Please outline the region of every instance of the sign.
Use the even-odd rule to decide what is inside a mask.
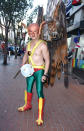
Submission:
[[[72,0],[68,0],[66,6],[66,15],[68,12],[72,7]]]
[[[72,0],[72,5],[76,6],[81,4],[81,0]]]
[[[79,44],[80,37],[78,36],[74,38],[75,48],[79,48],[80,46],[80,42]]]

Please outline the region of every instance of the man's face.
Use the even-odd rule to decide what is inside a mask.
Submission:
[[[32,25],[34,24],[30,25],[28,29],[28,33],[30,37],[31,39],[32,37],[32,40],[38,39],[39,37],[39,26],[37,25]]]

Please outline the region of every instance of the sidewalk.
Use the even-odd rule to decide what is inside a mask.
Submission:
[[[24,96],[24,92],[26,85],[25,80],[21,74],[15,79],[13,79],[13,77],[19,69],[22,60],[21,60],[18,55],[18,59],[16,61],[13,56],[12,56],[8,62],[8,64],[7,66],[3,66],[0,61],[0,131],[84,131],[84,85],[80,85],[77,79],[72,79],[70,75],[69,78],[69,88],[67,89],[64,88],[63,79],[63,73],[60,81],[56,80],[55,84],[53,88],[49,87],[48,89],[44,88],[44,93],[46,100],[44,111],[44,124],[40,127],[37,126],[35,122],[35,121],[37,118],[38,107],[36,91],[35,86],[33,90],[32,110],[31,110],[27,112],[18,112],[17,109],[19,106],[24,104],[24,99],[23,101]]]
[[[72,73],[73,77],[77,78],[79,82],[79,83],[84,85],[84,69],[74,68],[73,67]]]

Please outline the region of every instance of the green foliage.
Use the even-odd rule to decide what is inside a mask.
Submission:
[[[15,31],[15,26],[17,22],[19,22],[24,19],[26,13],[29,8],[32,8],[33,5],[32,4],[33,0],[0,0],[0,16],[3,20],[5,28],[5,47],[4,56],[4,60],[3,64],[5,64],[6,66],[7,62],[7,53],[8,39],[8,32],[11,25],[13,27],[14,33],[15,42],[16,44]]]
[[[32,8],[33,4],[32,6],[32,1],[34,0],[0,0],[0,17],[1,15],[4,19],[5,18],[6,23],[8,21],[10,23],[12,23],[14,21],[19,21],[23,19],[24,19],[26,13],[29,8]]]

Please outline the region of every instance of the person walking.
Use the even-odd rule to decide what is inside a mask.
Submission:
[[[40,34],[40,30],[41,30],[38,24],[37,23],[33,23],[31,24],[27,27],[28,33],[28,34],[32,40],[28,43],[26,49],[22,62],[22,66],[26,64],[26,62],[32,66],[34,70],[34,72],[32,76],[26,78],[26,81],[27,87],[25,91],[25,105],[21,107],[17,108],[19,109],[17,110],[21,112],[29,110],[32,108],[31,100],[32,102],[32,91],[35,80],[36,82],[36,88],[38,99],[38,119],[36,121],[37,125],[39,126],[43,124],[43,112],[45,100],[43,90],[43,83],[47,80],[49,67],[50,61],[49,55],[49,51],[47,45],[47,43],[43,40],[42,40],[39,38]]]

